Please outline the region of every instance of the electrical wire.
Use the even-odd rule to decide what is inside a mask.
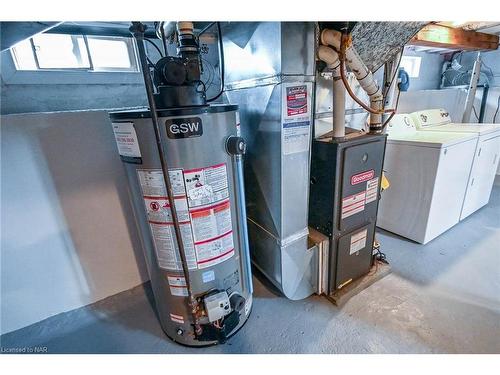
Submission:
[[[386,97],[387,93],[390,89],[391,88],[393,83],[394,83],[394,80],[398,74],[402,59],[403,55],[403,48],[400,53],[400,54],[396,68],[390,81],[390,83],[385,90],[383,96]]]
[[[220,79],[221,83],[220,85],[220,89],[219,93],[215,96],[206,100],[209,102],[213,101],[217,99],[223,94],[225,83],[225,69],[223,45],[222,34],[220,24],[220,22],[217,22],[217,28],[219,40],[219,61]]]
[[[145,38],[144,39],[144,40],[151,44],[154,47],[161,57],[165,57],[164,56],[160,49],[151,39]]]
[[[474,106],[472,106],[472,108],[474,115],[479,122],[479,117],[476,110]]]

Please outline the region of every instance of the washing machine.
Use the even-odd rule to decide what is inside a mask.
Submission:
[[[453,133],[430,131],[418,131],[414,122],[408,113],[394,116],[387,128],[388,136],[383,170],[390,182],[390,187],[382,193],[377,220],[378,227],[423,244],[432,240],[459,222],[461,212],[478,137],[476,133]]]
[[[500,158],[500,125],[470,123],[466,124],[458,123],[452,123],[449,113],[443,109],[431,109],[412,113],[411,116],[417,126],[417,130],[424,131],[435,131],[453,133],[457,132],[477,134],[478,140],[470,173],[465,197],[463,203],[460,219],[464,219],[488,203],[493,185]]]

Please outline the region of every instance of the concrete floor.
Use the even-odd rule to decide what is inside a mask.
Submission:
[[[203,349],[186,348],[171,342],[162,332],[151,304],[151,292],[147,284],[108,298],[95,304],[55,316],[35,324],[0,337],[2,348],[43,346],[51,353],[500,353],[500,179],[497,178],[489,205],[425,246],[410,242],[385,232],[379,233],[378,237],[391,264],[393,272],[352,298],[340,310],[322,297],[313,296],[301,301],[290,301],[274,293],[255,277],[254,309],[248,322],[227,344]]]

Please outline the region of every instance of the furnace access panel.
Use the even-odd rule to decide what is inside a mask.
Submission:
[[[329,295],[369,271],[372,264],[372,253],[377,213],[386,137],[382,134],[369,134],[348,128],[348,134],[343,138],[325,138],[312,141],[311,181],[309,209],[309,225],[324,234],[330,237],[329,266]]]

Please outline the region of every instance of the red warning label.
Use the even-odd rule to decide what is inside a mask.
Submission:
[[[342,199],[342,203],[341,218],[343,219],[363,211],[365,207],[365,203],[366,191],[362,191],[362,192],[346,197]]]
[[[234,249],[231,214],[226,163],[212,166],[184,171],[180,169],[169,171],[173,186],[175,206],[178,215],[181,233],[189,269],[201,269],[216,265],[234,256]],[[138,175],[141,185],[146,213],[150,225],[159,266],[165,269],[174,271],[182,269],[179,252],[175,235],[170,201],[166,195],[166,191],[161,170],[138,170]],[[182,285],[173,285],[174,279],[169,279],[172,295],[184,295],[185,291]]]
[[[198,264],[198,268],[205,268],[219,263],[231,257],[234,253],[234,248],[232,232],[232,225],[229,198],[227,200],[205,208],[191,210],[190,214],[192,225],[195,244],[195,250]]]
[[[307,85],[302,85],[300,86],[287,87],[286,90],[287,116],[294,116],[307,113]]]

